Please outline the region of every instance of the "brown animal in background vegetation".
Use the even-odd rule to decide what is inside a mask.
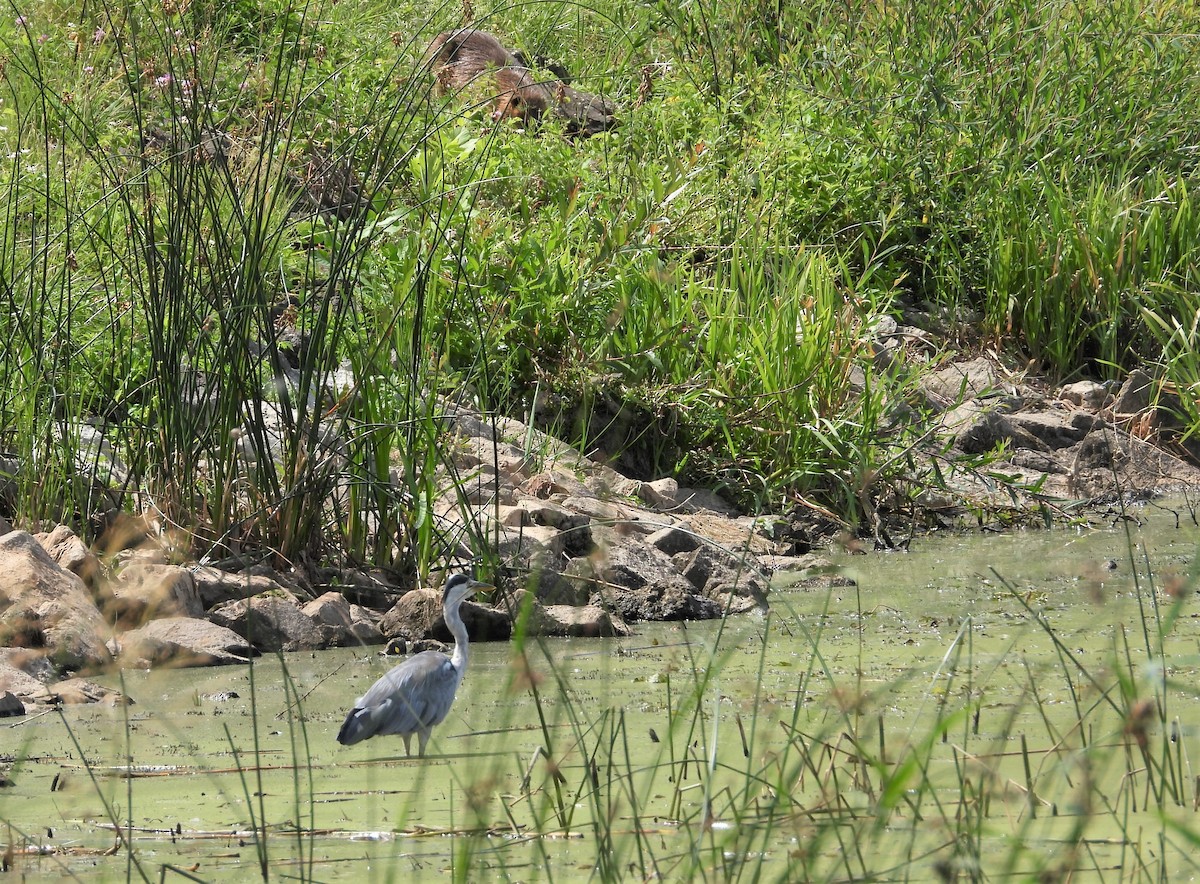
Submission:
[[[552,95],[548,89],[536,81],[532,72],[492,34],[470,27],[440,34],[433,40],[426,55],[427,63],[435,75],[438,94],[472,88],[481,82],[492,92],[494,104],[492,119],[498,121],[508,116],[527,120],[539,118],[551,105]]]
[[[554,89],[554,114],[564,121],[564,132],[568,137],[581,136],[586,137],[617,127],[618,123],[616,116],[617,106],[607,98],[575,89],[565,83],[559,83]]]
[[[548,70],[555,75],[558,81],[546,81],[546,85],[553,97],[553,111],[555,116],[564,121],[564,134],[568,137],[582,136],[586,137],[615,127],[619,124],[616,118],[617,106],[607,98],[573,88],[571,74],[565,66],[543,55],[537,55],[535,65],[530,66],[521,50],[512,50],[513,55],[522,66]]]

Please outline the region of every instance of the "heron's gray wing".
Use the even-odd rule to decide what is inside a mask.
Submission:
[[[438,652],[427,651],[414,656],[382,676],[355,705],[367,710],[376,725],[375,734],[403,734],[434,726],[445,718],[452,704],[457,681],[454,668],[449,658]]]

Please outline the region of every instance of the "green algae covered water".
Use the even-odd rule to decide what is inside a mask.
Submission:
[[[99,678],[135,700],[127,707],[79,706],[0,723],[6,786],[0,788],[0,835],[6,868],[28,880],[72,875],[90,880],[546,880],[621,879],[873,880],[987,879],[1186,880],[1198,873],[1200,744],[1200,644],[1193,576],[1199,531],[1188,515],[1149,507],[1107,528],[928,538],[906,552],[841,557],[837,570],[857,583],[818,589],[775,587],[771,613],[695,624],[640,624],[634,637],[473,645],[469,672],[449,719],[435,731],[427,759],[406,759],[399,738],[380,738],[346,749],[333,739],[349,706],[393,661],[364,649],[281,655],[245,667],[113,672]]]

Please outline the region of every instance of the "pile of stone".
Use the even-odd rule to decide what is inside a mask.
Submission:
[[[484,543],[498,567],[493,605],[466,603],[462,613],[474,640],[506,640],[519,620],[527,634],[551,636],[625,636],[635,621],[711,618],[766,607],[766,569],[806,565],[806,560],[780,554],[795,551],[795,542],[772,539],[778,520],[746,518],[711,492],[682,488],[669,479],[648,483],[631,480],[517,421],[483,422],[476,414],[458,413],[447,417],[448,456],[435,511],[440,536],[476,537],[444,562],[447,568],[472,560]],[[111,666],[243,664],[256,654],[350,646],[402,646],[417,649],[451,639],[441,617],[440,594],[432,588],[394,587],[376,573],[314,583],[310,575],[282,574],[260,567],[234,573],[208,566],[171,564],[154,539],[103,562],[65,525],[35,536],[0,522],[0,645],[0,699],[8,692],[16,702],[81,701],[113,697],[90,683],[47,686],[63,673],[99,671]]]

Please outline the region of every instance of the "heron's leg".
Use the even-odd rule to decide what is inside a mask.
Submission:
[[[405,746],[406,752],[406,756],[411,757],[411,749],[410,745],[411,733],[405,733],[401,735]]]
[[[431,728],[425,728],[418,731],[419,747],[419,755],[423,757],[425,754],[427,744],[431,734]]]

